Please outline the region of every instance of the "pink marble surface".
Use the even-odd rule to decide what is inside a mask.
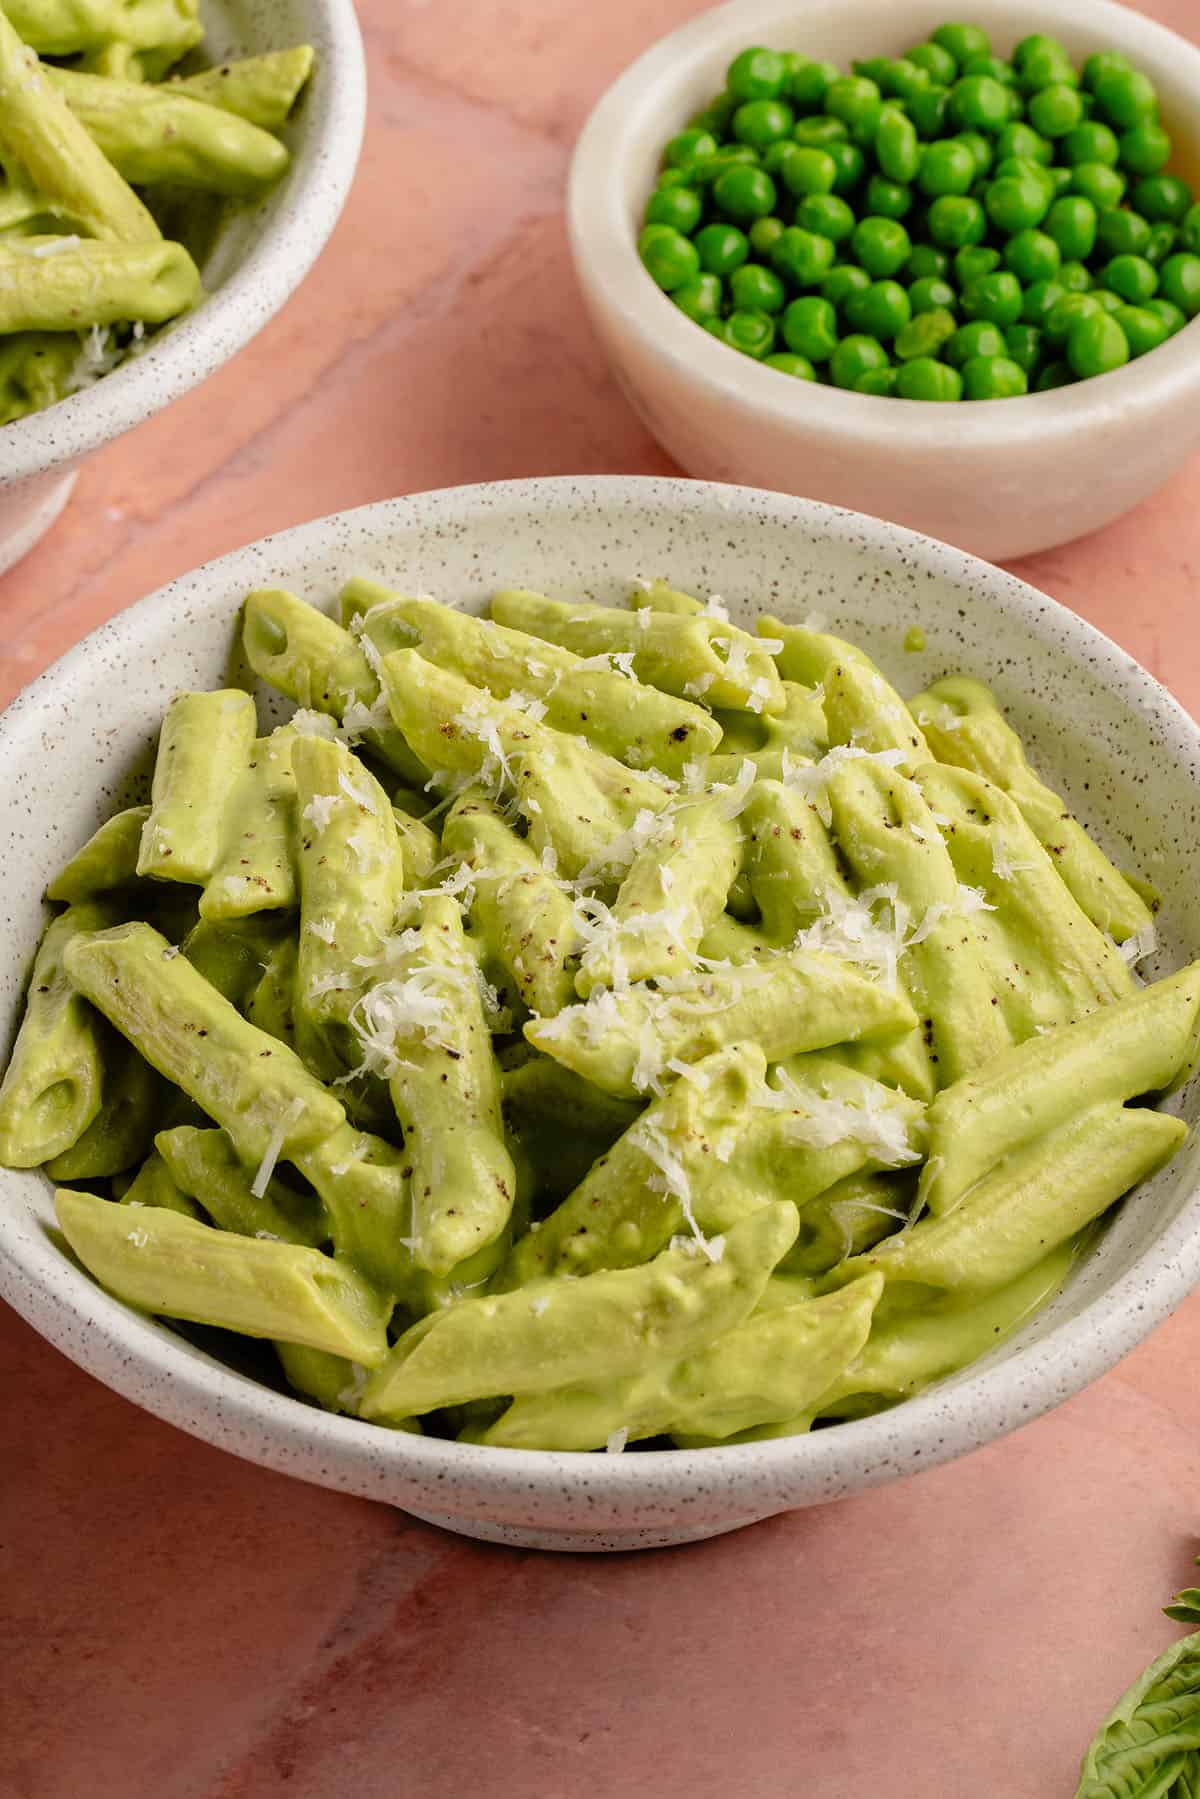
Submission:
[[[471,1790],[507,1798],[858,1799],[1066,1799],[1093,1723],[1174,1630],[1156,1609],[1188,1577],[1200,1527],[1200,1299],[1194,1299],[1115,1372],[1048,1418],[961,1463],[856,1499],[683,1550],[583,1562],[466,1544],[379,1507],[305,1487],[221,1455],[138,1412],[60,1358],[10,1313],[0,1320],[0,1799],[452,1799]],[[89,466],[58,529],[0,584],[0,700],[103,618],[197,561],[310,516],[402,491],[522,474],[670,468],[622,402],[593,344],[570,278],[560,203],[570,143],[595,95],[641,46],[698,9],[693,0],[361,0],[372,66],[372,121],[357,187],[331,246],[298,298],[232,366]],[[1200,635],[1193,598],[1200,553],[1200,467],[1193,465],[1150,503],[1097,537],[1030,560],[1019,571],[1117,637],[1195,711],[1200,710]],[[1153,0],[1143,10],[1200,37],[1196,0]]]

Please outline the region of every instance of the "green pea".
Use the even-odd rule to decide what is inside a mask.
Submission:
[[[1006,343],[1001,329],[991,321],[980,319],[958,327],[943,345],[943,356],[951,366],[960,367],[973,358],[1001,356],[1006,353]]]
[[[679,133],[668,141],[663,152],[664,161],[669,167],[687,169],[717,152],[718,146],[717,141],[710,131],[697,128],[689,128]]]
[[[988,216],[999,231],[1010,234],[1039,226],[1045,218],[1051,205],[1051,190],[1034,165],[1025,165],[1028,173],[1005,175],[991,182],[986,191],[985,203]]]
[[[930,34],[933,43],[947,52],[960,65],[976,56],[987,56],[991,54],[991,43],[985,31],[971,23],[949,22],[940,26]]]
[[[1107,122],[1123,130],[1131,128],[1154,116],[1156,108],[1156,92],[1150,80],[1140,70],[1116,68],[1101,72],[1092,87],[1098,109]]]
[[[1103,279],[1108,288],[1129,304],[1140,305],[1154,296],[1158,286],[1159,276],[1152,264],[1143,257],[1135,254],[1119,254],[1110,260],[1103,271]]]
[[[1063,258],[1070,260],[1082,260],[1091,255],[1096,240],[1097,224],[1097,210],[1092,201],[1081,195],[1063,195],[1052,203],[1045,217],[1043,229],[1057,244]]]
[[[921,157],[917,176],[918,184],[924,193],[934,198],[944,195],[966,195],[976,177],[977,170],[974,156],[968,146],[953,138],[935,140],[926,146]]]
[[[997,269],[1001,262],[1001,252],[990,246],[979,245],[967,247],[956,252],[953,263],[954,274],[960,289]]]
[[[895,274],[903,267],[911,252],[911,243],[908,232],[902,224],[895,220],[868,216],[859,222],[853,231],[852,244],[857,262],[876,278],[884,278]]]
[[[1026,323],[1018,323],[1006,327],[1003,334],[1006,348],[1006,355],[1022,369],[1027,378],[1033,375],[1040,365],[1042,358],[1042,333],[1037,327]]]
[[[1167,323],[1163,318],[1146,306],[1124,305],[1113,316],[1125,334],[1129,347],[1131,357],[1136,358],[1159,346],[1169,335]]]
[[[821,285],[820,296],[836,308],[843,308],[852,295],[866,290],[871,285],[871,278],[865,269],[851,264],[838,264],[832,268]]]
[[[786,85],[787,96],[798,109],[805,112],[817,112],[822,108],[829,86],[841,75],[836,65],[830,62],[802,60],[789,76]]]
[[[1119,139],[1119,159],[1122,166],[1134,174],[1146,176],[1158,173],[1166,164],[1170,157],[1171,141],[1163,127],[1154,119],[1145,119],[1122,133]]]
[[[1124,254],[1140,254],[1149,240],[1151,225],[1140,213],[1124,208],[1112,208],[1098,213],[1096,239],[1096,254],[1111,257]]]
[[[757,256],[768,256],[785,229],[783,221],[774,215],[754,221],[748,233],[750,247]]]
[[[780,321],[780,331],[787,348],[814,363],[829,361],[838,341],[838,324],[836,310],[829,300],[813,295],[795,299],[787,306]]]
[[[1044,322],[1044,332],[1049,343],[1057,345],[1065,342],[1072,327],[1080,318],[1105,316],[1103,309],[1091,294],[1069,293],[1051,309]]]
[[[922,357],[934,357],[956,330],[957,324],[954,314],[947,307],[937,307],[914,315],[896,334],[893,343],[893,354],[900,360],[909,360]]]
[[[1023,297],[1020,282],[1012,271],[1004,270],[980,277],[971,283],[961,294],[961,308],[969,319],[986,319],[1002,327],[1017,322],[1021,315]]]
[[[1018,70],[1023,70],[1031,58],[1040,54],[1047,54],[1060,58],[1066,58],[1068,53],[1061,41],[1042,33],[1032,33],[1020,39],[1012,51],[1012,61]]]
[[[771,253],[771,264],[777,274],[797,287],[817,287],[823,281],[833,264],[835,252],[833,242],[829,238],[793,225],[783,232]]]
[[[962,367],[962,379],[965,398],[969,400],[989,400],[1020,396],[1027,392],[1027,380],[1025,371],[1017,362],[1007,355],[973,357]]]
[[[698,254],[701,268],[707,272],[721,276],[729,275],[748,259],[749,245],[745,234],[730,224],[714,223],[701,228],[692,241]]]
[[[947,402],[960,400],[962,393],[962,381],[958,370],[930,357],[919,357],[903,362],[897,371],[893,393],[898,397],[911,400],[934,402]]]
[[[792,134],[795,141],[804,146],[828,149],[832,143],[848,139],[848,129],[843,120],[823,115],[803,117],[797,121]]]
[[[951,269],[951,259],[946,251],[928,243],[916,243],[903,270],[905,278],[911,281],[929,277],[945,278]]]
[[[784,150],[780,159],[778,173],[788,191],[798,198],[813,194],[827,194],[833,191],[837,174],[837,166],[832,156],[825,150],[792,142]]]
[[[926,41],[909,50],[905,55],[908,61],[925,70],[933,82],[942,86],[950,86],[959,71],[956,57],[944,45],[931,41]]]
[[[1103,76],[1117,70],[1128,70],[1132,66],[1123,53],[1115,51],[1103,51],[1089,54],[1082,67],[1082,83],[1087,92],[1094,93],[1098,82]]]
[[[914,179],[921,159],[921,151],[916,131],[910,119],[897,108],[889,106],[882,110],[874,143],[875,156],[882,174],[895,183],[908,183]]]
[[[1074,380],[1073,372],[1065,361],[1055,360],[1045,365],[1035,381],[1035,392],[1050,391],[1071,384]]]
[[[748,262],[732,273],[729,282],[729,287],[733,309],[740,311],[757,311],[769,314],[779,312],[785,304],[786,294],[783,283],[773,270],[761,264]]]
[[[1085,292],[1092,287],[1092,276],[1086,265],[1077,260],[1065,260],[1060,266],[1057,277],[1058,282],[1069,291]]]
[[[733,219],[740,221],[750,221],[773,213],[776,202],[776,187],[771,177],[758,167],[731,167],[719,177],[713,188],[713,199],[719,209]]]
[[[847,202],[835,194],[813,194],[800,201],[796,209],[795,224],[839,244],[849,237],[855,228],[855,214]]]
[[[844,389],[852,389],[859,378],[870,370],[888,367],[889,358],[882,344],[876,338],[862,334],[852,334],[841,339],[830,360],[830,373],[834,385]]]
[[[1200,255],[1192,253],[1175,253],[1162,264],[1159,274],[1163,296],[1179,308],[1189,320],[1200,312]]]
[[[689,317],[698,323],[720,316],[723,300],[723,284],[719,276],[709,273],[701,273],[673,290],[670,296],[675,304]]]
[[[1046,46],[1034,50],[1024,59],[1019,72],[1019,84],[1024,93],[1033,95],[1053,85],[1078,85],[1079,78],[1066,52],[1059,46]]]
[[[1128,362],[1130,355],[1129,343],[1115,317],[1101,311],[1094,314],[1076,319],[1069,329],[1066,342],[1066,358],[1074,373],[1082,380],[1114,370]]]
[[[1006,265],[1022,283],[1032,283],[1052,279],[1061,265],[1062,257],[1058,243],[1043,231],[1028,229],[1012,235],[1005,247],[1004,258]]]
[[[759,361],[772,351],[775,345],[776,327],[774,319],[763,311],[746,309],[732,312],[724,322],[725,328],[724,340],[729,346]]]
[[[846,195],[858,184],[865,170],[865,156],[858,146],[847,141],[835,141],[827,146],[829,154],[833,157],[837,171],[834,191],[839,195]]]
[[[846,303],[846,318],[855,330],[886,342],[892,339],[911,319],[911,305],[907,290],[892,278],[874,281],[865,292],[851,296]]]
[[[1022,320],[1031,326],[1040,327],[1053,309],[1069,290],[1057,279],[1035,282],[1027,288],[1023,297]]]
[[[684,186],[656,190],[647,204],[645,218],[646,224],[661,224],[671,227],[685,235],[689,235],[699,223],[703,209],[702,198],[694,189]]]
[[[1165,324],[1169,336],[1173,335],[1187,323],[1187,315],[1177,304],[1160,294],[1147,303],[1146,309],[1156,315]]]
[[[1079,123],[1066,134],[1058,146],[1059,153],[1068,165],[1074,166],[1080,163],[1094,162],[1115,167],[1120,158],[1118,139],[1107,125],[1089,120]]]
[[[1014,158],[1046,165],[1052,163],[1054,148],[1048,140],[1026,124],[1019,122],[1004,126],[995,139],[995,153],[998,160]]]
[[[1065,137],[1084,121],[1083,103],[1076,87],[1062,82],[1057,82],[1044,87],[1033,95],[1029,103],[1028,112],[1030,123],[1042,135],[1053,140]]]
[[[947,103],[947,113],[954,124],[963,129],[997,130],[1009,121],[1009,103],[1004,86],[990,76],[959,77],[950,90]]]
[[[1193,252],[1200,252],[1200,202],[1189,208],[1182,221],[1179,230],[1179,241],[1184,249]]]
[[[812,363],[802,355],[787,352],[776,352],[764,358],[764,365],[794,378],[813,381],[818,377]]]
[[[1193,196],[1188,184],[1178,177],[1156,174],[1144,178],[1138,182],[1131,197],[1133,205],[1152,222],[1178,223],[1185,217],[1192,202]]]
[[[758,153],[749,145],[729,144],[720,148],[716,154],[692,165],[691,178],[696,185],[712,189],[720,177],[730,169],[748,167],[756,169],[759,165]]]
[[[911,310],[914,316],[929,312],[953,307],[957,298],[955,288],[937,276],[919,278],[910,284],[908,291]]]
[[[649,224],[640,234],[638,246],[641,259],[648,272],[659,287],[668,292],[693,279],[700,272],[700,257],[693,242],[669,225]]]
[[[991,140],[981,132],[959,132],[956,141],[967,148],[974,159],[977,176],[986,174],[991,168],[995,159],[994,149]]]
[[[760,99],[745,102],[735,112],[731,122],[732,134],[737,141],[747,144],[761,151],[775,142],[789,137],[795,121],[792,109],[784,102],[778,100]]]
[[[1054,196],[1058,197],[1065,194],[1069,188],[1071,177],[1071,169],[1066,166],[1056,165],[1048,168],[1046,172],[1051,182]]]
[[[936,139],[942,132],[945,126],[948,94],[948,87],[933,87],[913,96],[908,103],[908,110],[919,137],[924,141]]]
[[[983,55],[972,57],[962,64],[959,71],[960,77],[989,76],[1005,87],[1015,85],[1016,75],[1011,65],[994,56]]]
[[[1088,199],[1099,211],[1119,206],[1125,191],[1125,179],[1118,171],[1102,163],[1091,162],[1076,164],[1071,172],[1070,191]]]
[[[846,125],[851,139],[861,145],[873,143],[880,125],[882,110],[882,99],[877,83],[861,77],[849,76],[832,83],[825,97],[826,112]]]
[[[661,170],[656,179],[655,192],[669,191],[675,188],[688,185],[692,179],[690,171],[680,168],[666,168]]]
[[[1180,239],[1180,230],[1174,225],[1164,221],[1152,226],[1142,254],[1156,268],[1172,253]]]
[[[1097,301],[1103,311],[1110,314],[1114,314],[1120,310],[1123,304],[1121,296],[1110,289],[1094,286],[1089,291],[1090,295]]]
[[[895,387],[897,372],[893,367],[867,369],[855,382],[852,390],[857,393],[886,397],[893,395]]]
[[[773,100],[782,92],[788,73],[787,65],[780,53],[769,48],[755,46],[742,51],[730,64],[726,72],[726,87],[729,93],[741,101]]]
[[[929,208],[928,227],[934,243],[946,248],[957,248],[981,242],[986,233],[987,219],[984,209],[978,200],[965,196],[946,195],[936,198]]]
[[[868,181],[865,202],[868,213],[872,215],[899,219],[904,217],[912,210],[913,196],[909,186],[878,175],[872,175]]]

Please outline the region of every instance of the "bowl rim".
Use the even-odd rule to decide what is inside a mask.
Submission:
[[[1200,395],[1200,314],[1153,351],[1115,371],[1043,393],[943,406],[888,396],[886,412],[879,397],[793,380],[722,344],[680,312],[643,269],[621,193],[622,151],[633,118],[684,82],[693,67],[710,57],[714,43],[746,44],[754,33],[797,28],[795,0],[727,0],[661,37],[624,69],[589,112],[567,170],[567,221],[572,258],[581,288],[617,316],[642,353],[664,362],[676,380],[706,388],[711,397],[747,416],[767,416],[775,427],[801,429],[811,439],[917,451],[948,445],[959,451],[1020,448],[1034,431],[1050,441],[1151,420],[1154,412],[1183,389]],[[1200,49],[1165,26],[1112,0],[1040,0],[1045,27],[1070,21],[1096,36],[1169,64],[1176,79],[1186,74],[1200,108]],[[844,14],[866,6],[882,11],[881,0],[836,0]],[[1007,0],[979,0],[977,13],[1002,15]]]
[[[354,0],[306,0],[312,15],[320,18],[326,39],[321,78],[304,100],[309,113],[309,139],[284,178],[286,203],[241,263],[197,309],[152,343],[142,356],[128,360],[91,387],[0,429],[0,490],[80,460],[163,409],[233,358],[275,315],[308,274],[330,236],[345,203],[357,166],[366,122],[366,63]]]
[[[39,1225],[28,1231],[24,1214],[0,1209],[0,1297],[82,1368],[154,1414],[255,1462],[323,1484],[392,1501],[461,1506],[527,1503],[529,1496],[587,1497],[589,1525],[646,1520],[716,1495],[775,1509],[841,1495],[947,1462],[1043,1414],[1105,1372],[1174,1309],[1200,1279],[1200,1186],[1158,1236],[1107,1287],[1041,1338],[976,1374],[959,1374],[880,1414],[809,1435],[695,1450],[641,1451],[631,1456],[502,1449],[410,1435],[320,1410],[232,1370],[99,1288]],[[1035,642],[1061,647],[1064,633],[1085,653],[1097,680],[1157,726],[1200,790],[1200,726],[1142,666],[1088,622],[1007,571],[898,525],[818,502],[751,488],[660,477],[589,476],[528,479],[456,487],[379,502],[316,519],[244,546],[182,575],[101,625],[46,670],[0,715],[0,762],[23,743],[37,743],[61,713],[61,691],[89,679],[98,637],[135,652],[148,619],[231,605],[230,596],[260,583],[264,558],[301,562],[332,542],[359,548],[381,527],[393,539],[402,529],[461,532],[480,514],[528,518],[586,502],[605,512],[659,510],[677,519],[719,508],[723,521],[750,529],[765,516],[826,540],[866,542],[935,578],[986,593],[992,605],[1019,618]]]

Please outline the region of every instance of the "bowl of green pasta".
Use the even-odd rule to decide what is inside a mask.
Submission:
[[[120,0],[11,0],[0,11],[0,571],[20,558],[63,510],[81,460],[203,380],[247,343],[301,283],[336,223],[357,164],[365,113],[364,57],[352,0],[175,0],[169,5],[126,5]]]
[[[300,527],[206,565],[106,624],[31,686],[0,720],[7,955],[0,968],[7,1065],[0,1089],[0,1294],[63,1352],[147,1409],[236,1454],[496,1541],[584,1551],[680,1543],[861,1489],[969,1451],[1051,1408],[1118,1360],[1200,1279],[1195,1067],[1200,1051],[1200,730],[1154,680],[1092,627],[1009,575],[894,525],[757,490],[598,476],[506,483],[396,499]]]

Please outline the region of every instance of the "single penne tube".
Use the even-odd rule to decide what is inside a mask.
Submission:
[[[952,677],[937,682],[910,702],[936,758],[984,776],[1012,798],[1051,857],[1063,880],[1093,924],[1120,943],[1154,930],[1151,909],[1067,809],[1065,802],[1029,766],[1021,740],[1004,718],[985,684],[967,677]]]
[[[596,988],[669,976],[693,965],[704,933],[721,915],[743,858],[743,837],[722,793],[707,793],[680,802],[661,815],[654,830],[636,854],[621,883],[610,913],[586,947],[574,985],[584,999]]]
[[[41,193],[49,210],[86,228],[93,237],[125,245],[152,246],[161,236],[154,218],[69,109],[39,61],[36,53],[20,37],[20,13],[11,6],[0,14],[0,155],[14,159]],[[51,327],[44,317],[24,326],[4,323],[5,309],[0,299],[0,330]],[[146,312],[133,309],[118,316],[147,320]],[[108,322],[80,316],[76,323]],[[0,274],[0,297],[6,293],[7,283]],[[185,252],[177,247],[179,256],[190,264]]]
[[[992,909],[987,922],[1007,961],[1007,978],[998,988],[1000,1006],[1015,1040],[1020,1041],[1042,1030],[1058,1027],[1136,991],[1131,970],[1110,939],[1090,921],[1059,876],[1049,856],[1013,801],[985,778],[956,767],[930,763],[913,774],[942,830],[943,840],[960,883],[983,892]]]
[[[238,1158],[230,1137],[224,1130],[179,1126],[158,1133],[154,1144],[180,1191],[197,1201],[220,1229],[246,1235],[317,1247],[327,1240],[329,1233],[320,1203],[311,1196],[298,1193],[273,1173],[263,1185]]]
[[[161,1077],[133,1048],[106,1028],[101,1106],[80,1138],[46,1163],[46,1172],[54,1182],[90,1180],[119,1174],[139,1164],[149,1152],[166,1097]]]
[[[860,1279],[837,1293],[755,1315],[693,1354],[618,1381],[519,1396],[497,1422],[472,1439],[492,1446],[577,1451],[602,1449],[615,1437],[624,1444],[675,1431],[715,1441],[792,1416],[814,1402],[857,1358],[869,1336],[873,1311],[885,1283],[877,1276]]]
[[[419,817],[414,817],[397,804],[393,793],[393,811],[403,863],[404,886],[414,889],[424,886],[429,880],[441,854],[438,837]]]
[[[360,643],[326,614],[283,589],[260,589],[248,595],[243,606],[243,647],[253,672],[303,707],[328,717],[352,735],[361,737],[375,756],[407,780],[423,787],[430,773],[393,725],[381,695],[379,672]]]
[[[702,700],[709,705],[771,713],[784,707],[779,672],[764,644],[731,624],[710,616],[684,616],[647,608],[636,611],[556,601],[528,590],[512,589],[495,594],[490,612],[497,623],[559,645],[584,657],[604,655],[632,656],[632,672],[638,680],[682,699]]]
[[[503,1295],[468,1299],[415,1325],[398,1342],[368,1383],[359,1406],[364,1418],[402,1417],[489,1396],[545,1392],[555,1387],[621,1378],[666,1358],[682,1356],[739,1324],[753,1309],[775,1264],[792,1244],[797,1224],[794,1206],[771,1203],[729,1232],[715,1261],[687,1245],[668,1249],[645,1266],[596,1273],[578,1281],[542,1281]]]
[[[126,41],[136,50],[157,49],[169,53],[175,62],[203,39],[196,0],[6,0],[5,10],[18,35],[41,54],[61,57],[98,50],[117,41]]]
[[[960,887],[935,819],[919,790],[902,775],[868,756],[847,762],[832,775],[828,789],[835,833],[845,858],[863,890],[892,886],[914,925],[901,955],[904,980],[927,1041],[937,1085],[951,1085],[1012,1043],[997,997],[996,955],[979,920],[978,898]]]
[[[143,187],[166,183],[232,196],[254,195],[280,177],[289,164],[289,152],[277,137],[238,116],[169,86],[110,79],[66,68],[48,67],[43,73],[102,152],[127,182]]]
[[[205,885],[220,860],[225,833],[225,815],[231,792],[249,763],[257,731],[253,699],[238,689],[178,694],[168,706],[160,734],[151,791],[151,811],[143,827],[137,875]]]
[[[498,964],[523,1004],[535,1015],[551,1016],[574,998],[572,963],[581,943],[570,896],[523,839],[518,836],[489,801],[468,789],[448,812],[441,841],[445,853],[475,874],[470,907],[472,922],[490,958]]]
[[[74,391],[81,359],[80,338],[73,332],[46,332],[41,330],[14,334],[0,340],[0,427],[52,405]],[[4,196],[0,193],[0,233],[4,230]],[[36,205],[29,216],[36,216]]]
[[[156,1149],[152,1149],[143,1162],[136,1175],[120,1198],[120,1205],[132,1208],[161,1208],[177,1212],[186,1217],[201,1220],[202,1214],[194,1200],[177,1185],[164,1158]]]
[[[49,883],[46,890],[48,899],[74,905],[110,889],[126,887],[136,880],[142,830],[150,812],[148,804],[128,808],[115,814],[101,825]]]
[[[297,902],[297,821],[296,780],[292,765],[293,747],[305,741],[285,726],[251,744],[246,768],[233,784],[221,817],[221,850],[199,901],[200,917],[207,919],[239,918],[263,911],[291,909]]]
[[[62,953],[66,977],[166,1078],[178,1086],[231,1135],[240,1157],[252,1165],[288,1158],[318,1143],[344,1120],[343,1108],[287,1047],[254,1027],[172,946],[148,925],[135,923],[74,937]]]
[[[1081,1106],[1124,1101],[1170,1091],[1190,1075],[1200,1054],[1200,963],[1183,970],[1049,1034],[1035,1036],[1003,1053],[968,1079],[946,1088],[928,1109],[929,1157],[921,1179],[921,1204],[936,1216],[951,1211],[988,1171],[1016,1149],[1052,1129],[1059,1120]]]
[[[299,46],[223,63],[187,76],[174,76],[164,85],[168,93],[177,92],[240,117],[270,132],[279,129],[286,121],[312,70],[316,53],[310,45]]]
[[[104,1043],[101,1023],[90,1006],[78,995],[64,971],[63,957],[73,939],[110,925],[115,913],[101,902],[83,902],[52,920],[41,940],[31,972],[24,1013],[0,1089],[0,1164],[10,1167],[35,1167],[66,1151],[81,1138],[101,1109],[104,1081]]]
[[[820,952],[799,951],[740,967],[678,977],[669,991],[634,986],[621,994],[601,989],[585,1003],[566,1008],[553,1019],[531,1020],[523,1027],[526,1040],[613,1095],[626,1098],[654,1090],[675,1073],[671,1064],[690,1064],[734,1041],[756,1041],[769,1060],[865,1038],[890,1038],[912,1028],[916,1018],[905,996],[864,977],[846,961]]]
[[[137,320],[146,325],[161,324],[189,309],[201,297],[200,276],[190,255],[181,244],[161,240],[127,243],[65,237],[10,238],[0,243],[0,333],[76,331]]]
[[[146,1208],[140,1213],[85,1192],[60,1190],[56,1194],[57,1219],[75,1255],[107,1290],[131,1306],[162,1316],[219,1327],[254,1337],[276,1338],[344,1356],[365,1366],[376,1366],[386,1358],[388,1306],[354,1270],[314,1249],[221,1231],[164,1208]]]
[[[1065,1123],[1018,1148],[973,1187],[950,1212],[921,1219],[909,1229],[882,1241],[866,1254],[846,1261],[827,1279],[839,1285],[861,1273],[879,1270],[887,1280],[948,1291],[981,1292],[1010,1283],[1036,1265],[1051,1249],[1073,1237],[1132,1188],[1168,1162],[1188,1134],[1184,1121],[1146,1108],[1128,1108],[1113,1100],[1082,1106]]]
[[[353,1267],[379,1291],[394,1301],[409,1294],[417,1275],[411,1253],[412,1206],[409,1165],[404,1152],[380,1137],[344,1124],[311,1149],[297,1155],[294,1165],[316,1191],[324,1210],[325,1222],[336,1256]]]
[[[783,643],[778,665],[785,678],[819,686],[831,745],[853,745],[872,753],[896,751],[905,772],[930,758],[930,750],[912,713],[872,660],[855,646],[838,638],[803,627],[789,626],[768,614],[759,620],[759,631]]]
[[[802,1277],[815,1277],[829,1272],[841,1261],[863,1253],[908,1222],[916,1195],[915,1171],[872,1171],[865,1165],[838,1180],[799,1206],[800,1228],[795,1246],[786,1259],[786,1271]]]
[[[477,965],[464,935],[459,907],[451,897],[438,895],[422,899],[417,922],[406,935],[406,948],[390,962],[387,977],[366,990],[349,1019],[361,1046],[363,1066],[386,1077],[404,1137],[413,1195],[411,1238],[414,1261],[432,1274],[442,1275],[498,1238],[510,1220],[515,1196],[515,1172],[503,1139],[499,1105],[499,1077],[483,1008]]]
[[[594,747],[635,768],[654,768],[670,776],[679,776],[687,764],[708,755],[717,746],[720,730],[705,708],[649,687],[612,667],[604,657],[585,659],[539,638],[422,598],[409,599],[360,579],[348,583],[342,594],[343,619],[356,616],[382,653],[414,646],[426,660],[450,669],[501,699],[520,694],[540,702],[543,720],[553,729],[584,737]]]

